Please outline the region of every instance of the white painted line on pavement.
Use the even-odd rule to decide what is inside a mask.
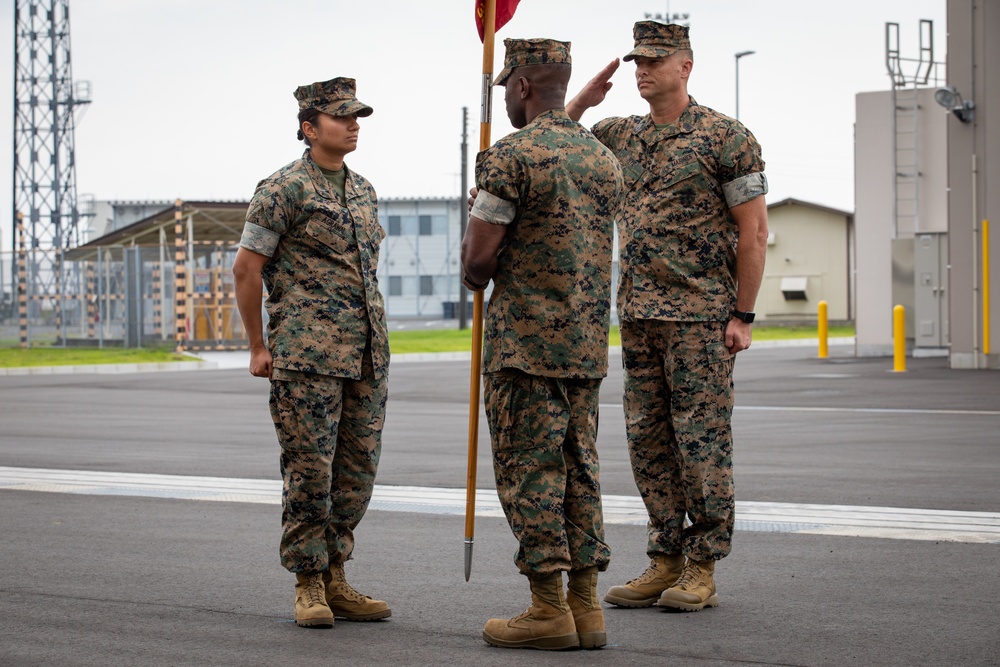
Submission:
[[[948,409],[915,409],[893,408],[850,408],[828,407],[797,407],[775,406],[741,406],[737,405],[734,409],[738,410],[755,411],[809,412],[837,412],[860,413],[887,414],[930,415],[967,415],[1000,416],[1000,410],[970,410]]]
[[[841,413],[897,414],[918,415],[959,415],[982,416],[1000,416],[1000,410],[969,410],[947,409],[915,409],[893,408],[860,408],[838,407],[803,407],[781,406],[750,406],[736,405],[733,410],[740,411],[779,412],[808,412]],[[608,409],[623,410],[622,404],[616,403],[600,403],[600,409]]]
[[[877,507],[737,501],[736,530],[743,530],[898,539],[987,543],[1000,544],[1000,513]],[[0,467],[0,489],[75,494],[136,496],[174,499],[250,503],[281,504],[281,481],[271,480],[5,467]],[[434,514],[465,515],[465,489],[376,485],[370,507],[374,510]],[[648,516],[639,496],[604,495],[603,500],[605,521],[610,524],[645,525]],[[479,516],[503,517],[495,490],[477,489],[476,510]]]

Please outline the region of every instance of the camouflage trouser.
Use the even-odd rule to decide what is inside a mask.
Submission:
[[[648,512],[648,555],[683,553],[696,560],[722,559],[730,552],[735,513],[732,453],[733,358],[724,345],[724,323],[715,322],[680,322],[641,320],[621,322],[621,333],[625,378],[624,407],[629,451],[635,480]],[[685,528],[685,515],[691,523]]]
[[[370,358],[366,354],[362,380],[357,380],[277,370],[271,384],[270,407],[281,449],[280,464],[283,481],[280,557],[282,565],[292,572],[317,573],[326,570],[330,564],[342,564],[350,558],[354,545],[354,530],[364,515],[370,501],[381,450],[381,436],[387,396],[387,380],[374,378]]]
[[[596,566],[603,572],[610,562],[610,550],[605,542],[599,478],[599,463],[596,448],[600,379],[566,379],[535,376],[511,370],[485,374],[484,399],[491,435],[495,479],[501,504],[519,546],[515,561],[522,574],[533,577]]]

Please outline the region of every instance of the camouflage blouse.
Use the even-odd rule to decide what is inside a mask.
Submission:
[[[622,166],[627,191],[618,221],[620,254],[617,308],[621,320],[646,319],[685,321],[726,321],[735,307],[737,226],[729,209],[768,192],[760,146],[752,134],[739,122],[695,102],[694,98],[676,122],[658,131],[649,115],[606,119],[596,124],[592,130],[599,140],[614,151]]]
[[[517,369],[535,375],[566,378],[601,378],[607,373],[607,362],[614,217],[622,188],[622,173],[613,155],[586,128],[571,120],[562,109],[542,113],[524,128],[505,137],[477,156],[476,183],[480,191],[511,204],[512,215],[491,216],[486,222],[509,225],[485,319],[484,370]]]
[[[259,183],[249,207],[240,246],[271,258],[263,267],[263,280],[267,289],[268,339],[275,369],[316,373],[360,380],[362,357],[369,339],[376,376],[383,376],[387,371],[389,354],[383,297],[379,290],[376,275],[380,244],[386,233],[378,222],[376,193],[366,178],[347,170],[346,207],[308,153]]]

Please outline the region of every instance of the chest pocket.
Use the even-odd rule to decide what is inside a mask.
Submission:
[[[683,182],[698,176],[702,174],[702,168],[700,163],[695,155],[689,155],[677,162],[673,162],[665,166],[661,174],[661,178],[664,188],[673,189],[677,186],[685,187],[694,186],[694,183],[689,184]]]
[[[313,218],[307,222],[305,230],[309,237],[339,254],[347,253],[354,243],[353,235],[349,236],[350,231],[338,229],[338,220],[320,220]]]
[[[646,170],[640,162],[632,158],[624,158],[621,162],[622,173],[626,189],[630,188],[641,179]]]
[[[377,218],[362,214],[364,219],[361,228],[364,229],[367,236],[377,246],[387,235],[385,230],[379,222]]]
[[[661,172],[662,191],[667,195],[671,206],[678,206],[685,209],[697,209],[701,210],[711,206],[710,203],[721,199],[722,193],[718,182],[695,155],[691,154],[682,158],[679,162],[670,163]]]

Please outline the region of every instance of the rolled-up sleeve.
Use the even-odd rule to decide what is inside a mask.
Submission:
[[[480,190],[474,203],[471,215],[491,224],[508,225],[513,221],[517,210],[516,204],[491,194],[485,191]]]
[[[256,253],[270,257],[274,252],[277,247],[281,235],[249,221],[245,223],[240,242],[240,247],[245,248]]]
[[[754,172],[735,179],[722,185],[727,205],[732,208],[752,200],[759,196],[767,194],[768,190],[768,183],[764,172]]]
[[[476,176],[476,184],[479,191],[473,207],[472,215],[490,224],[507,225],[512,223],[517,215],[518,206],[522,199],[522,193],[526,191],[526,182],[525,167],[514,148],[506,140],[502,140],[477,155]]]
[[[241,239],[240,246],[256,253],[270,257],[275,251],[282,235],[287,231],[294,216],[294,210],[284,189],[272,180],[266,179],[259,183],[249,206]]]

